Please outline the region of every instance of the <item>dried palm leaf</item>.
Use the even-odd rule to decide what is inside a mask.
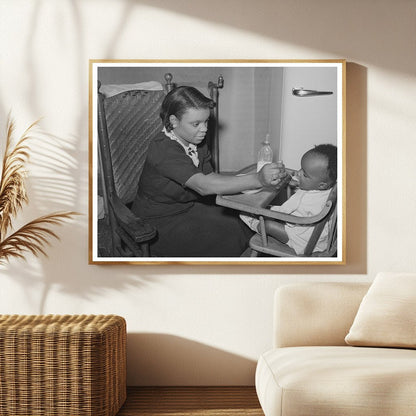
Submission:
[[[29,158],[29,149],[26,144],[26,140],[30,138],[30,133],[37,122],[34,123],[27,128],[14,146],[13,141],[15,126],[13,120],[9,117],[8,121],[5,153],[3,159],[0,183],[0,237],[4,236],[9,228],[12,226],[12,218],[17,214],[18,210],[22,208],[23,204],[28,202],[25,186],[25,179],[27,175],[25,165]]]
[[[15,125],[9,114],[7,126],[6,146],[2,164],[2,169],[0,181],[0,264],[5,263],[11,257],[24,258],[24,252],[30,252],[35,255],[41,254],[46,255],[45,246],[50,244],[48,239],[53,238],[59,239],[56,233],[49,228],[52,226],[57,225],[77,214],[74,212],[58,212],[43,216],[31,221],[5,238],[8,232],[12,227],[12,219],[28,200],[25,185],[25,181],[27,174],[25,166],[29,158],[29,148],[25,143],[32,135],[33,128],[39,121],[32,123],[15,143],[14,136]]]
[[[4,264],[11,257],[24,258],[24,252],[30,252],[36,256],[40,254],[47,256],[45,250],[45,246],[50,245],[49,239],[52,237],[60,240],[56,233],[49,228],[50,226],[57,225],[77,214],[76,212],[58,212],[43,216],[31,221],[23,226],[15,232],[2,241],[0,243],[0,264]]]

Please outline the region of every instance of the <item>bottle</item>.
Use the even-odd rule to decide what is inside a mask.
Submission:
[[[259,172],[265,164],[271,163],[273,159],[273,154],[272,147],[271,149],[269,138],[270,140],[270,136],[268,133],[258,153],[257,164],[257,172]]]

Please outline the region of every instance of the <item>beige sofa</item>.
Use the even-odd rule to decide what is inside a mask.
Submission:
[[[305,283],[285,286],[278,289],[275,294],[274,319],[274,348],[261,356],[258,362],[256,373],[256,388],[259,400],[266,416],[316,416],[320,415],[341,416],[347,415],[398,416],[407,416],[416,415],[416,349],[349,346],[344,340],[354,320],[363,297],[369,289],[370,284],[348,283]],[[416,327],[412,328],[413,322],[409,329],[416,334]]]

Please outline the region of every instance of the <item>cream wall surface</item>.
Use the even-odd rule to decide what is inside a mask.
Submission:
[[[30,204],[17,223],[54,210],[69,209],[81,212],[82,216],[58,230],[62,240],[48,248],[48,258],[27,257],[27,261],[15,261],[1,268],[0,313],[114,313],[126,317],[128,325],[128,384],[133,385],[192,385],[253,384],[255,363],[260,354],[271,347],[273,292],[278,286],[292,282],[351,281],[371,281],[378,271],[415,271],[416,199],[416,103],[416,25],[416,2],[412,0],[354,0],[349,2],[328,0],[259,1],[107,0],[2,0],[0,4],[0,127],[4,139],[7,114],[11,109],[20,132],[31,122],[43,116],[39,137],[33,141],[29,183]],[[192,59],[310,59],[347,58],[347,264],[343,266],[92,266],[88,261],[88,59]]]

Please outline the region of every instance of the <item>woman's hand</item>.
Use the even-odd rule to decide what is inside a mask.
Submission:
[[[275,163],[270,163],[265,165],[264,165],[262,169],[257,173],[258,179],[262,186],[276,186],[281,180],[287,176],[287,173],[283,164],[279,165]]]

